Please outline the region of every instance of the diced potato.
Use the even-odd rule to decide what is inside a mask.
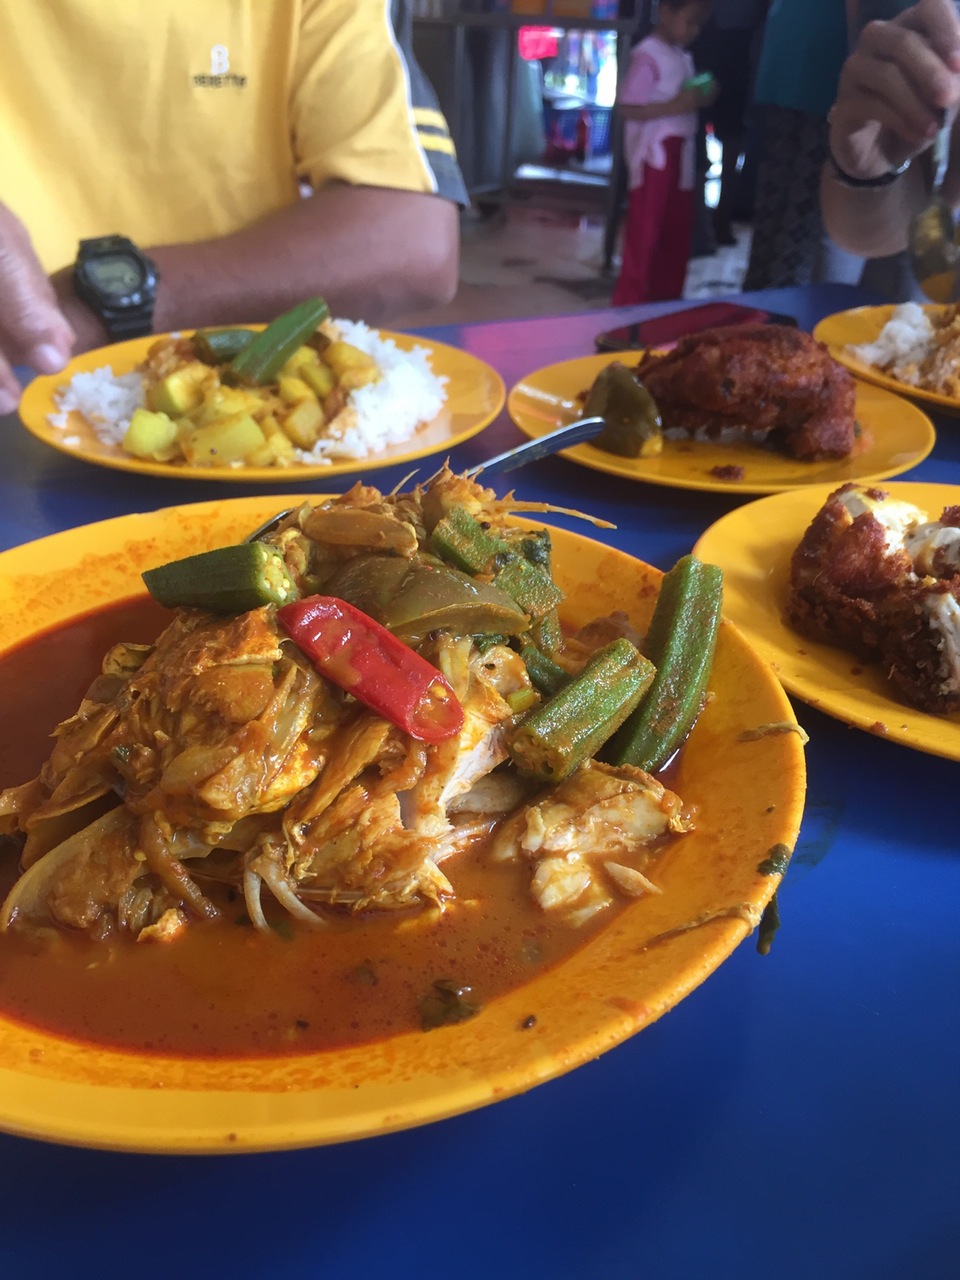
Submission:
[[[323,351],[323,360],[332,371],[338,383],[348,390],[367,385],[378,380],[380,376],[378,366],[371,356],[349,343],[341,341],[334,341]]]
[[[197,361],[182,366],[148,389],[147,398],[149,408],[174,418],[190,412],[202,403],[204,396],[204,384],[212,382],[216,376],[209,366]]]
[[[315,365],[305,365],[301,367],[300,374],[303,381],[308,385],[321,402],[332,391],[336,383],[333,371],[325,364],[318,361]]]
[[[349,392],[379,381],[380,376],[379,370],[375,368],[371,369],[357,367],[353,369],[346,370],[339,378],[339,386]]]
[[[325,422],[323,410],[315,398],[297,403],[281,420],[281,426],[288,437],[296,447],[308,450],[313,447]]]
[[[298,461],[295,447],[292,442],[286,435],[281,433],[279,437],[271,438],[270,443],[276,456],[277,464],[285,466],[294,464]]]
[[[132,416],[123,440],[123,447],[126,452],[143,459],[157,459],[159,455],[166,454],[177,441],[177,426],[167,414],[160,412],[155,412],[142,408],[137,408]]]
[[[268,414],[262,419],[260,424],[266,438],[275,453],[278,464],[286,465],[297,461],[295,447],[290,439],[283,430],[279,422],[272,414]]]
[[[316,397],[308,384],[300,378],[292,375],[281,374],[278,380],[280,399],[286,403],[293,405],[305,400],[312,400],[316,401]]]
[[[244,465],[254,467],[271,467],[277,465],[278,461],[272,440],[267,439],[264,444],[246,456],[244,460]]]
[[[198,425],[206,426],[242,414],[254,416],[262,412],[268,403],[268,398],[252,390],[215,384],[207,390],[200,410],[196,417]]]
[[[241,461],[264,445],[267,439],[259,425],[250,415],[243,414],[197,428],[182,437],[181,445],[188,462],[195,465],[224,466]]]
[[[316,366],[319,361],[319,354],[313,347],[305,345],[297,349],[289,358],[283,367],[282,375],[303,376],[301,370]]]
[[[295,464],[298,460],[296,450],[289,438],[279,429],[277,434],[267,437],[264,445],[247,456],[244,460],[245,466],[258,466],[283,468]]]

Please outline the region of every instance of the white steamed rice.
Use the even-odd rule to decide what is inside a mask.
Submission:
[[[297,450],[299,462],[324,465],[338,459],[365,458],[392,444],[408,442],[422,424],[436,417],[445,402],[447,378],[436,375],[431,370],[428,351],[419,346],[408,352],[364,323],[341,320],[334,322],[343,340],[372,355],[382,374],[378,381],[350,393],[345,410],[328,427],[328,434],[309,451]],[[66,431],[72,410],[86,418],[101,443],[120,447],[133,412],[145,403],[143,380],[139,372],[117,375],[107,366],[75,375],[55,396],[58,411],[47,418],[53,427]]]
[[[909,302],[896,306],[874,342],[849,346],[848,351],[858,360],[888,371],[901,381],[916,385],[919,377],[919,367],[934,347],[934,328],[927,314],[918,303]]]
[[[108,445],[121,445],[129,422],[135,410],[144,404],[143,378],[137,372],[116,376],[107,365],[94,370],[75,374],[64,388],[58,389],[55,397],[59,412],[49,415],[48,420],[51,426],[63,430],[69,425],[69,416],[72,411],[79,412],[90,424],[99,440]]]
[[[342,339],[372,356],[382,373],[379,380],[349,394],[347,409],[333,423],[329,436],[320,439],[310,452],[298,451],[302,461],[313,464],[343,458],[363,458],[380,451],[388,445],[403,443],[411,439],[420,425],[433,419],[445,403],[447,379],[432,373],[427,350],[419,346],[409,351],[401,350],[393,339],[386,338],[362,322],[339,320],[335,322]]]

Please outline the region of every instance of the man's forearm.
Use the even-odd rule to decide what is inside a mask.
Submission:
[[[230,236],[202,243],[165,246],[152,251],[162,277],[155,322],[157,330],[240,320],[268,320],[306,296],[322,294],[335,314],[376,322],[429,303],[447,300],[457,289],[459,220],[455,206],[435,196],[392,190],[338,185],[329,187]]]
[[[436,196],[388,189],[332,185],[229,236],[203,242],[147,247],[161,274],[153,326],[157,332],[221,323],[268,321],[307,296],[323,295],[336,315],[378,323],[427,305],[448,300],[457,291],[459,222],[456,206]],[[78,335],[77,351],[107,340],[98,321],[72,294],[71,273],[65,270],[53,278],[56,289]]]

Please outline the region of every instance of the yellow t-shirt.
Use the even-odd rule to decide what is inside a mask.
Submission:
[[[0,42],[1,199],[24,221],[47,271],[73,262],[79,239],[120,232],[143,246],[209,239],[230,233],[298,199],[302,181],[316,188],[330,181],[432,192],[463,201],[465,196],[447,127],[426,80],[402,46],[408,22],[391,22],[392,0],[47,0],[15,6]]]

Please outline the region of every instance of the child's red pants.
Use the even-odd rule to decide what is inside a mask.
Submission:
[[[645,165],[642,185],[631,190],[623,240],[621,272],[612,296],[613,306],[679,298],[682,294],[690,254],[693,212],[693,192],[679,188],[681,155],[684,142],[679,137],[665,140],[667,165],[662,171]]]

